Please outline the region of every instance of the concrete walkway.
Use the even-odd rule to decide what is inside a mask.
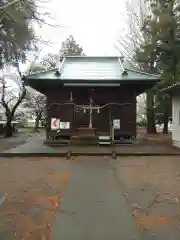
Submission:
[[[156,156],[161,155],[180,155],[180,149],[173,147],[169,144],[169,145],[161,143],[154,141],[149,141],[141,142],[136,144],[122,145],[113,147],[109,146],[110,147],[100,146],[102,147],[94,146],[63,146],[53,147],[44,145],[44,140],[45,138],[44,133],[35,133],[27,139],[25,143],[15,147],[7,150],[3,152],[1,156],[10,155],[32,155],[37,156],[56,155],[62,156],[67,155],[69,150],[76,155],[103,155],[107,156],[108,155],[112,155],[112,151],[115,151],[119,155],[125,155],[129,156],[144,155]]]
[[[10,153],[14,154],[21,153],[29,154],[27,153],[39,154],[43,154],[50,153],[54,154],[58,153],[67,154],[68,151],[71,150],[74,152],[89,152],[104,153],[111,154],[112,150],[110,147],[103,147],[99,148],[95,146],[96,147],[87,147],[79,146],[81,147],[76,146],[72,147],[73,146],[65,146],[53,147],[45,145],[44,144],[45,137],[43,133],[35,133],[30,137],[29,137],[25,143],[10,149],[9,149],[3,152],[6,153]]]
[[[0,205],[4,202],[5,198],[5,196],[1,191],[0,193]]]
[[[43,145],[44,139],[45,139],[44,134],[36,133],[35,133],[30,137],[29,137],[25,143],[14,148],[9,149],[4,152],[7,153],[50,153],[56,153],[57,151],[57,150],[47,146]]]
[[[90,158],[88,159],[84,157],[82,160],[74,160],[69,162],[69,170],[72,174],[71,178],[64,197],[61,201],[60,205],[60,209],[56,217],[53,227],[52,235],[50,237],[51,240],[111,240],[109,239],[116,240],[124,239],[122,240],[140,239],[139,231],[137,229],[130,210],[127,205],[120,188],[113,174],[112,168],[104,158]]]

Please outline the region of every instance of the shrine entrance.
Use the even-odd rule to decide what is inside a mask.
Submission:
[[[85,106],[81,105],[75,105],[75,116],[74,121],[75,119],[75,124],[76,128],[89,128],[89,120],[90,116],[89,118],[90,113],[89,108],[88,110],[87,106],[83,105]]]
[[[110,133],[110,123],[109,112],[109,108],[108,104],[102,106],[98,105],[93,105],[92,101],[90,99],[90,104],[88,105],[76,105],[75,103],[75,125],[77,129],[80,128],[92,129],[96,130],[96,133],[98,130],[98,134],[96,135],[109,135]]]

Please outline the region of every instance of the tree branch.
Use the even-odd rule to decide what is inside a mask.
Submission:
[[[2,68],[1,72],[2,70],[2,80],[1,78],[2,82],[1,80],[2,86],[2,90],[1,103],[2,105],[5,109],[7,114],[11,113],[10,112],[10,110],[8,106],[8,105],[5,100],[5,92],[6,86],[5,85],[4,72]]]
[[[2,5],[4,6],[0,6],[0,10],[5,10],[11,6],[18,3],[24,1],[22,0],[14,0],[10,2],[7,2],[9,3]]]

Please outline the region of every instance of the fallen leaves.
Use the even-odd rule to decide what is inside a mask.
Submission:
[[[177,198],[173,198],[172,201],[173,204],[178,204],[179,203],[179,199]]]
[[[52,230],[52,224],[58,210],[59,211],[61,199],[63,198],[66,192],[67,186],[71,173],[64,172],[56,173],[52,172],[52,175],[46,175],[44,179],[41,178],[38,182],[33,180],[33,186],[26,186],[25,190],[20,187],[16,192],[16,197],[9,194],[5,204],[1,212],[3,214],[2,218],[4,222],[4,226],[8,227],[10,232],[14,232],[14,239],[35,240],[43,239],[47,239],[47,237]],[[49,185],[49,188],[46,187]],[[8,221],[5,220],[8,219]]]
[[[131,205],[132,211],[132,215],[136,222],[139,227],[140,227],[141,231],[147,230],[151,230],[154,231],[154,230],[162,227],[163,225],[164,227],[171,226],[178,226],[179,224],[179,220],[175,219],[174,219],[166,214],[162,213],[154,213],[156,212],[150,213],[149,211],[152,206],[156,203],[159,203],[158,198],[160,195],[160,193],[158,191],[152,198],[148,205],[148,210],[144,210],[136,203],[132,203]],[[170,203],[177,204],[179,203],[179,198],[175,197],[176,198],[170,198],[170,196],[168,197],[172,200],[170,200]]]
[[[142,208],[138,205],[139,204],[134,203],[130,206],[135,210],[138,209]]]
[[[163,225],[164,227],[169,226],[174,225],[174,226],[179,224],[179,222],[173,219],[169,216],[164,214],[159,213],[154,213],[147,215],[140,213],[137,211],[136,210],[135,216],[135,220],[138,226],[139,226],[144,229],[150,230],[154,230],[162,227]]]

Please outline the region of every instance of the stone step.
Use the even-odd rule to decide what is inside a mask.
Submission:
[[[116,145],[125,144],[132,144],[135,142],[132,140],[127,140],[123,139],[125,140],[115,140],[112,142]]]
[[[91,145],[96,145],[98,144],[98,140],[96,136],[87,136],[83,135],[85,136],[73,136],[72,139],[71,144],[74,145],[80,145],[84,146]]]
[[[99,136],[98,139],[98,144],[101,145],[106,146],[111,145],[111,137],[109,136]]]
[[[98,142],[99,145],[103,145],[106,146],[107,144],[107,146],[112,144],[110,143],[112,142]]]
[[[46,145],[51,146],[60,146],[63,145],[61,146],[68,145],[70,144],[70,140],[46,140],[45,143]]]

